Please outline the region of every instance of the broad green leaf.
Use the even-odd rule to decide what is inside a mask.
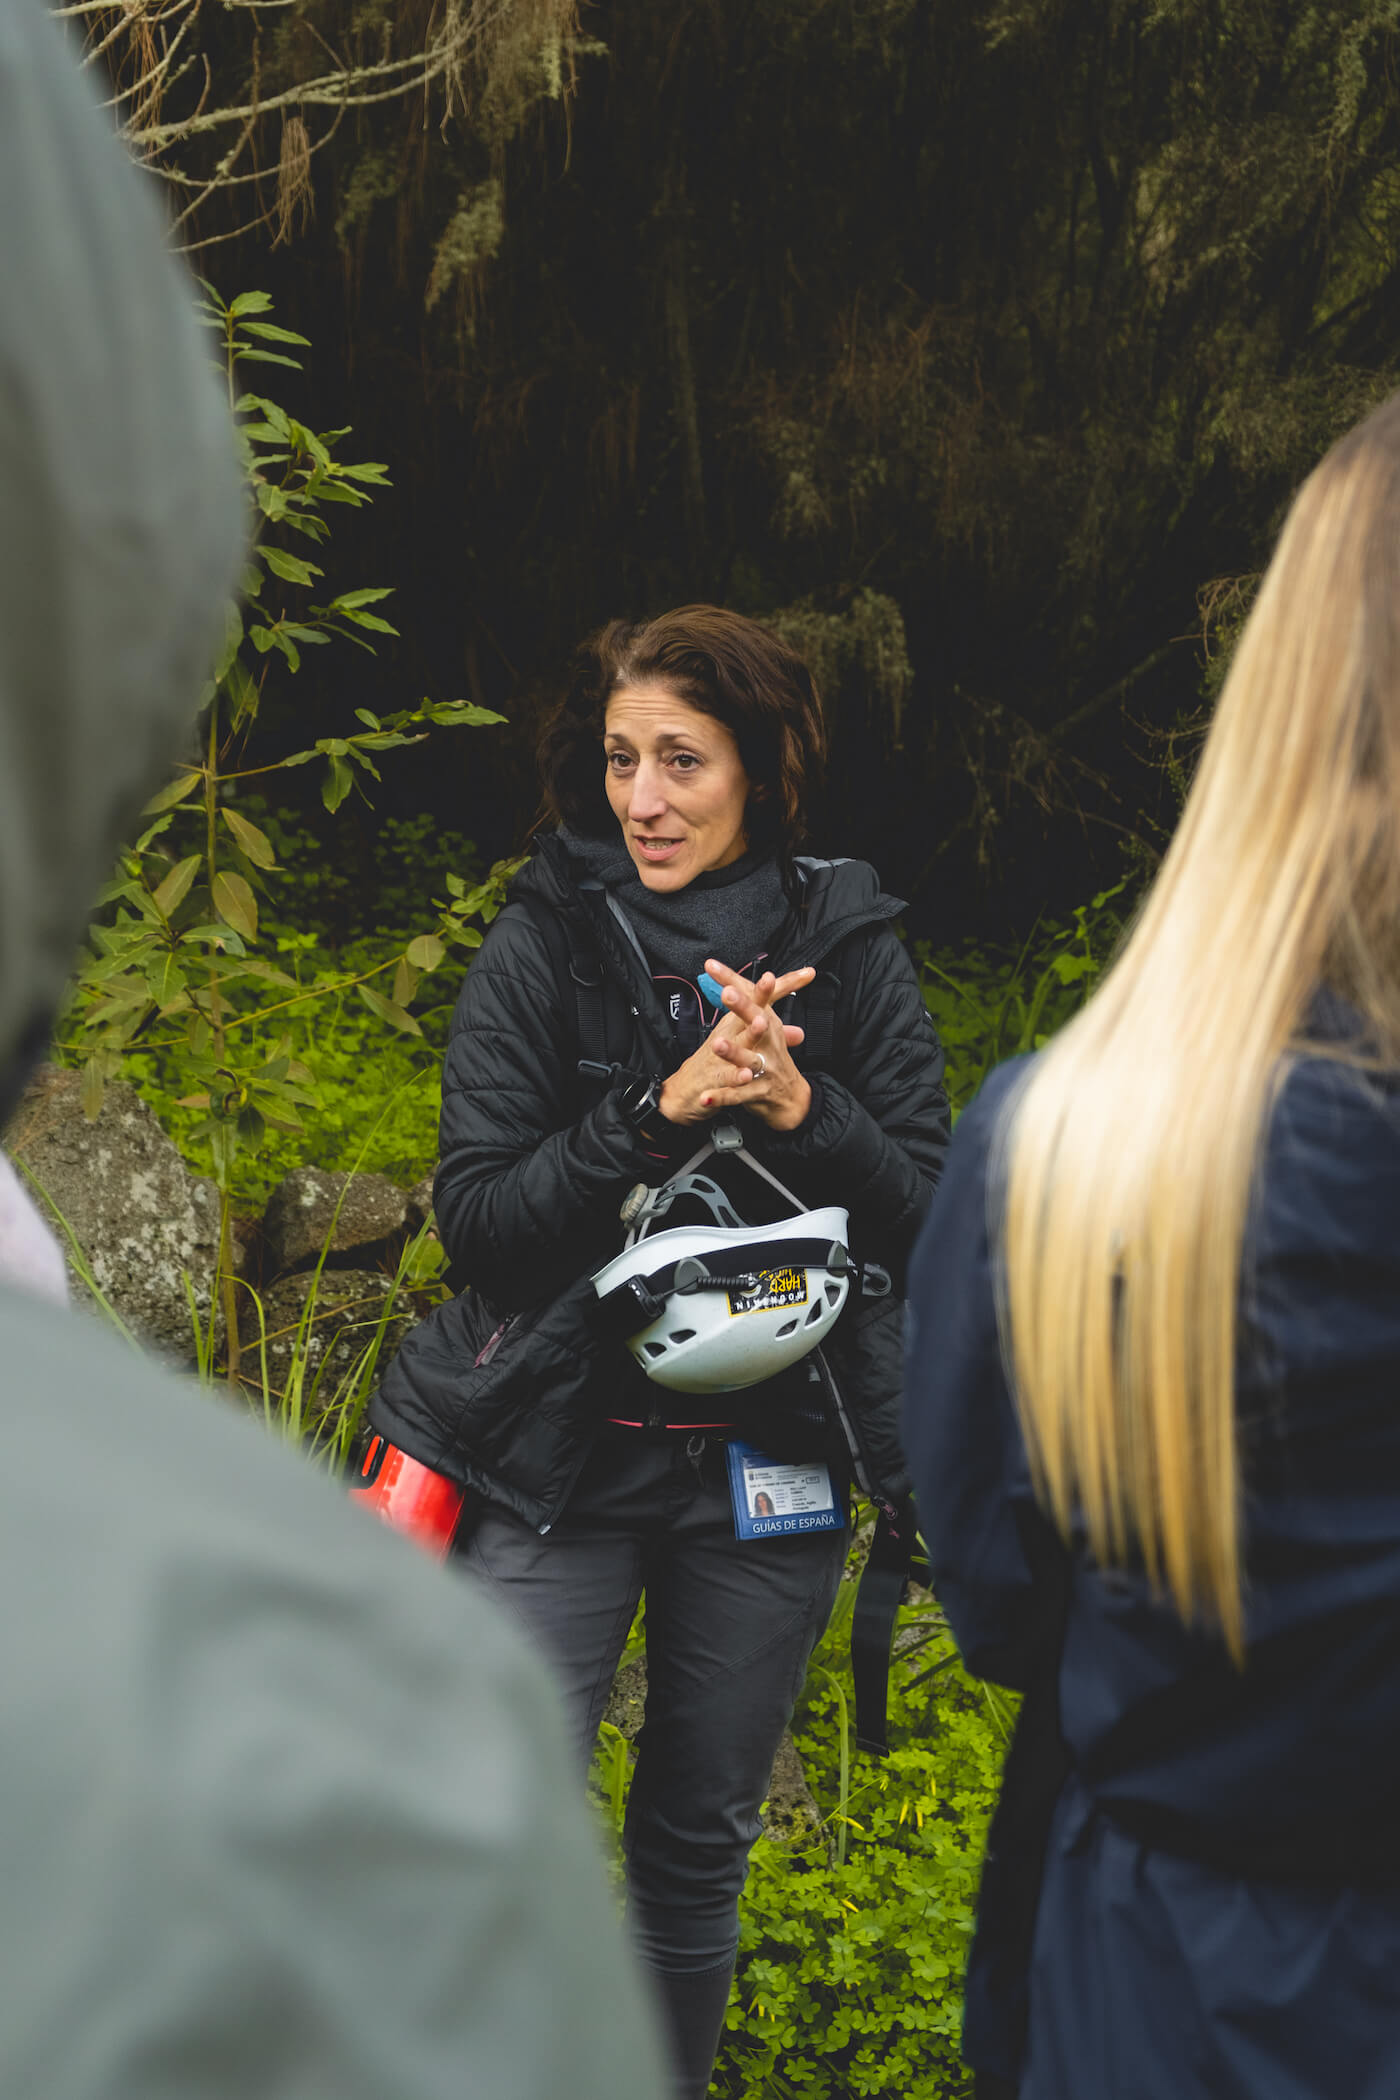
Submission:
[[[142,920],[153,927],[162,926],[161,917],[152,896],[141,889],[132,900],[136,911]]]
[[[392,623],[373,613],[341,608],[340,616],[355,626],[376,632],[396,635],[400,632]]]
[[[235,412],[242,414],[256,410],[260,412],[274,431],[279,440],[284,442],[289,438],[290,420],[285,412],[277,403],[251,393],[245,393],[235,404]]]
[[[262,313],[271,310],[273,303],[271,295],[263,291],[254,290],[239,294],[223,311],[230,316],[237,318],[250,314]]]
[[[337,595],[331,605],[331,610],[345,612],[379,601],[393,594],[393,587],[366,587]]]
[[[147,853],[155,839],[163,834],[170,826],[173,820],[171,813],[165,813],[156,819],[150,826],[146,828],[137,840],[133,849],[133,855],[138,858]]]
[[[329,536],[329,528],[310,510],[300,507],[309,499],[294,491],[289,493],[289,502],[293,507],[289,509],[283,523],[287,529],[297,532],[318,542],[326,540]]]
[[[254,321],[247,324],[244,332],[264,339],[281,342],[303,347],[310,347],[310,340],[304,336],[271,323]]]
[[[278,548],[264,545],[258,551],[273,573],[283,580],[295,584],[307,585],[324,572],[315,566]]]
[[[299,371],[303,368],[299,361],[278,353],[245,347],[240,343],[237,350],[237,355],[240,362],[252,361],[261,362],[269,362]]]
[[[166,950],[147,973],[147,981],[152,999],[157,1007],[163,1011],[185,992],[187,979],[174,951]]]
[[[236,971],[228,973],[253,978],[283,987],[295,988],[299,982],[295,977],[261,957],[247,956],[241,960]]]
[[[422,1031],[417,1021],[400,1006],[382,995],[370,985],[361,984],[358,989],[364,1001],[374,1013],[401,1031],[420,1036]]]
[[[298,671],[300,667],[300,654],[295,644],[285,630],[280,626],[272,632],[272,642],[285,657],[291,670]]]
[[[372,730],[379,731],[381,727],[380,718],[369,709],[362,707],[355,708],[356,716]]]
[[[204,924],[181,930],[182,943],[199,943],[226,950],[229,957],[242,957],[245,951],[240,937],[226,924]],[[211,957],[211,962],[221,961],[225,958]]]
[[[425,972],[432,972],[441,964],[446,953],[445,944],[438,936],[431,934],[416,936],[407,946],[406,955],[411,964]]]
[[[410,719],[427,720],[441,727],[484,726],[502,723],[507,718],[495,711],[464,701],[438,703],[426,698]]]
[[[105,1092],[105,1076],[102,1063],[97,1057],[90,1057],[84,1065],[80,1093],[82,1109],[87,1121],[96,1121],[101,1111]]]
[[[274,645],[276,638],[272,630],[263,625],[255,624],[249,629],[249,637],[257,651],[262,654],[268,653]]]
[[[221,812],[226,824],[240,847],[254,865],[266,869],[274,869],[277,865],[272,845],[262,830],[236,811],[224,805]]]
[[[361,491],[348,485],[326,479],[318,484],[316,491],[316,501],[321,502],[329,502],[347,504],[353,507],[360,507],[369,500]]]
[[[180,774],[157,793],[145,807],[142,814],[149,816],[173,807],[188,798],[200,785],[203,779],[203,769],[194,768]]]
[[[404,956],[399,958],[395,973],[392,996],[394,1004],[406,1009],[416,994],[420,974]]]
[[[154,893],[154,902],[164,917],[168,919],[187,895],[202,863],[203,854],[194,854],[183,859],[174,866],[161,882]]]
[[[322,787],[322,797],[325,808],[332,813],[337,810],[350,791],[353,781],[352,768],[345,758],[338,755],[333,755],[329,758],[327,774]]]
[[[236,874],[222,871],[213,878],[212,898],[216,912],[240,934],[249,939],[256,939],[258,917],[256,897],[245,878]]]

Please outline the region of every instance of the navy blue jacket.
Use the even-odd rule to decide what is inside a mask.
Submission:
[[[938,1591],[970,1670],[1014,1687],[1034,1679],[1047,1581],[1065,1596],[1057,1694],[1068,1767],[1051,1823],[1030,1959],[1027,2042],[1018,2054],[1015,1990],[993,1933],[980,1932],[969,1980],[965,2051],[974,2066],[1018,2083],[1019,2100],[1396,2100],[1400,2093],[1400,1091],[1325,1059],[1301,1059],[1285,1078],[1265,1141],[1242,1290],[1238,1409],[1245,1483],[1247,1658],[1240,1672],[1212,1632],[1187,1628],[1135,1572],[1101,1571],[1084,1550],[1065,1551],[1035,1505],[999,1350],[994,1299],[993,1138],[1025,1063],[996,1072],[961,1121],[912,1265],[905,1436]]]

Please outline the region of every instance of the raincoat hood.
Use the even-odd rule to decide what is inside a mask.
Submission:
[[[28,0],[0,7],[0,320],[0,1110],[8,1109],[45,1040],[97,890],[193,719],[215,645],[209,614],[235,583],[243,517],[231,429],[185,285],[150,232],[157,205],[139,176],[120,162],[92,116],[89,90],[75,68],[55,69],[42,8]]]

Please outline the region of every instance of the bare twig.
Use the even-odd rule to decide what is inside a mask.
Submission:
[[[502,50],[518,49],[522,69],[538,65],[538,51],[569,37],[577,27],[577,0],[443,0],[405,33],[406,9],[389,18],[379,49],[337,51],[312,19],[303,18],[294,39],[277,38],[276,72],[264,88],[261,27],[305,5],[307,0],[221,0],[217,12],[203,0],[50,0],[55,17],[83,25],[86,63],[103,68],[111,82],[109,107],[129,148],[182,197],[175,227],[189,235],[188,250],[235,237],[255,225],[275,224],[279,240],[289,239],[295,220],[311,210],[311,159],[331,139],[345,114],[423,95],[426,112],[436,102],[444,123],[469,109],[468,80],[474,71],[484,82]],[[203,237],[194,222],[221,191],[273,183],[277,201],[258,207],[238,229]],[[227,16],[242,17],[247,25],[248,49],[237,98],[221,96],[210,56],[216,13],[219,27],[219,76],[225,78],[230,62]],[[316,126],[310,113],[331,111],[331,122]],[[317,71],[307,63],[314,46]]]

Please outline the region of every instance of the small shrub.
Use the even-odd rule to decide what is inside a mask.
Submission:
[[[927,941],[915,941],[911,950],[926,1003],[947,1050],[949,1092],[956,1112],[968,1103],[994,1064],[1041,1047],[1082,1006],[1096,985],[1123,934],[1127,917],[1126,878],[1075,910],[1069,922],[1039,921],[1022,946],[965,944],[935,951]]]

